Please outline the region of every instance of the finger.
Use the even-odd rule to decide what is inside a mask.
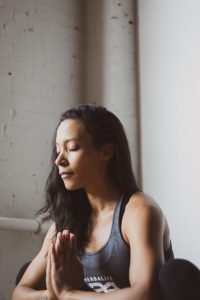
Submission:
[[[63,251],[64,263],[66,263],[67,259],[67,240],[69,232],[68,230],[64,230],[63,233]]]
[[[51,252],[51,248],[50,250],[51,245],[49,248],[47,259],[46,274],[46,281],[47,289],[50,288],[51,284],[51,258],[50,260]]]
[[[58,264],[62,265],[64,261],[63,258],[64,249],[63,244],[63,238],[61,232],[59,232],[57,236],[55,249],[56,253],[57,260],[57,264],[60,263]]]
[[[75,238],[74,234],[70,233],[70,248],[72,253],[72,257],[74,255],[75,245]]]
[[[72,235],[71,238],[71,244],[72,258],[75,260],[79,259],[78,258],[77,244],[77,240],[75,235]]]
[[[55,247],[57,253],[59,246],[60,239],[61,233],[62,232],[58,232],[56,238]]]
[[[51,266],[50,264],[52,271],[52,273],[54,273],[57,267],[57,254],[55,249],[55,245],[53,244],[52,244],[50,256],[50,258]]]
[[[51,290],[53,297],[52,299],[59,299],[55,296],[56,294],[57,288],[56,279],[57,265],[58,267],[57,260],[57,256],[55,248],[55,244],[53,244],[51,245],[50,258],[50,268],[51,266],[50,278]]]
[[[65,259],[65,263],[68,263],[70,260],[71,255],[70,242],[70,234],[69,230],[66,230],[64,236],[64,247]]]
[[[64,231],[63,229],[63,234],[66,235],[70,234],[69,233],[69,230],[65,229]]]

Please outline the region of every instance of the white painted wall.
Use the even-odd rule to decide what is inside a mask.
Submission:
[[[60,114],[76,102],[81,102],[83,93],[82,53],[83,49],[82,6],[81,2],[77,0],[39,0],[0,0],[0,216],[7,217],[34,218],[34,213],[43,205],[44,186],[49,171],[52,136]],[[10,300],[16,274],[22,264],[31,259],[37,253],[43,238],[33,234],[5,231],[0,230],[0,300]]]
[[[140,70],[141,105],[142,153],[142,163],[143,185],[144,190],[151,195],[159,202],[167,217],[170,225],[173,245],[176,257],[182,257],[191,260],[200,267],[200,241],[199,237],[200,225],[200,199],[199,184],[200,162],[200,71],[200,2],[196,0],[170,0],[166,1],[154,0],[138,0],[139,6]]]
[[[117,115],[123,124],[127,134],[131,151],[133,168],[136,177],[139,181],[138,139],[138,122],[136,90],[136,36],[136,8],[135,1],[129,0],[117,1],[119,0],[87,0],[86,13],[86,28],[85,71],[85,97],[86,101],[102,104]]]

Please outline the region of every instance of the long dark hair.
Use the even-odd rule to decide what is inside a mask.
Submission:
[[[46,196],[46,201],[44,207],[37,212],[43,215],[42,221],[50,219],[55,220],[57,232],[67,229],[76,234],[78,247],[79,251],[83,250],[88,240],[89,220],[91,213],[91,207],[88,200],[87,195],[84,189],[80,189],[72,191],[66,189],[58,171],[58,168],[55,163],[57,156],[55,142],[57,129],[63,120],[70,119],[80,120],[84,124],[87,131],[91,136],[95,147],[97,148],[111,142],[114,146],[114,153],[108,164],[107,170],[109,175],[116,187],[118,187],[122,192],[129,191],[135,192],[139,190],[134,177],[132,169],[130,152],[127,138],[122,125],[118,118],[104,107],[91,104],[80,104],[63,113],[56,129],[53,141],[52,164],[52,168],[48,177],[45,190]]]

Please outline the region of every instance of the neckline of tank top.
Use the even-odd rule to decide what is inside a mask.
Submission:
[[[119,199],[116,203],[116,204],[113,215],[112,223],[110,233],[108,239],[103,246],[98,249],[99,250],[93,251],[84,251],[83,254],[85,256],[89,256],[96,255],[102,252],[106,247],[109,243],[111,239],[114,228],[114,226],[116,218],[116,214],[119,210],[119,207],[123,200],[125,195],[124,194],[123,192],[119,198]]]
[[[102,247],[95,251],[84,251],[83,254],[85,256],[92,256],[100,254],[107,246],[109,243],[111,239],[113,232],[115,228],[114,227],[115,223],[119,221],[120,223],[120,219],[117,219],[116,221],[116,215],[118,211],[118,218],[120,218],[121,208],[122,208],[121,205],[126,205],[129,200],[131,195],[130,191],[126,192],[122,192],[117,202],[114,210],[111,228],[110,233],[108,239]],[[170,239],[170,244],[167,250],[164,251],[164,256],[165,258],[174,256],[172,244]],[[129,247],[128,243],[125,241],[120,230],[120,235],[122,239],[122,240],[127,247]]]

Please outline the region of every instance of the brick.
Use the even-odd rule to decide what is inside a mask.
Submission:
[[[15,21],[17,25],[17,26],[25,28],[24,29],[24,31],[34,32],[38,35],[45,36],[49,34],[52,34],[52,30],[53,26],[52,19],[49,20],[51,21],[45,21],[33,16],[28,16],[22,13],[15,13]]]
[[[6,24],[2,31],[2,36],[10,41],[14,42],[18,42],[21,41],[24,33],[23,30],[24,29],[13,25],[7,24]]]
[[[54,29],[54,34],[55,42],[70,42],[80,44],[78,43],[83,43],[82,40],[83,29],[81,28],[78,30],[75,29],[77,28],[70,28],[66,26],[58,25],[60,24],[55,24]]]
[[[43,97],[49,97],[51,98],[53,94],[53,86],[34,80],[27,80],[23,78],[19,78],[15,77],[13,81],[13,91],[16,92],[20,92],[30,97],[34,96]],[[28,102],[28,99],[27,100]]]
[[[33,1],[31,2],[30,11],[30,15],[35,17],[38,19],[54,22],[55,16],[55,9],[52,5],[53,0],[49,0],[51,1],[45,1],[47,2],[41,1]]]
[[[8,23],[13,20],[13,10],[5,7],[1,7],[0,10],[0,23],[6,24],[7,23]]]
[[[45,49],[45,48],[39,45],[35,44],[30,44],[27,42],[21,42],[23,41],[19,42],[13,43],[12,57],[14,58],[18,58],[23,59],[26,61],[31,61],[31,63],[37,62],[39,66],[40,65],[44,63],[49,60],[50,60],[50,54]]]
[[[35,0],[10,0],[10,6],[16,11],[22,12],[26,13],[24,12],[29,12],[31,7],[31,2]]]
[[[8,110],[11,106],[12,108],[13,102],[13,93],[12,91],[8,91],[2,88],[1,87],[0,85],[1,95],[0,93],[0,98],[1,108],[6,109]],[[1,114],[1,109],[0,112]]]
[[[0,40],[0,58],[6,58],[10,57],[10,56],[12,52],[12,43],[2,40]]]
[[[31,76],[31,63],[29,60],[21,59],[17,59],[11,58],[9,59],[0,59],[0,67],[2,71],[12,77],[12,76],[16,77],[17,76],[28,78],[32,77]]]
[[[43,47],[45,43],[45,37],[39,34],[38,34],[31,30],[28,30],[24,29],[24,33],[22,39],[23,41],[33,45],[36,44]]]
[[[0,89],[6,90],[7,91],[11,91],[12,89],[13,78],[7,74],[5,70],[2,74],[1,67],[0,65]],[[0,96],[0,99],[2,99],[2,96]]]
[[[68,87],[64,84],[60,84],[56,85],[55,83],[54,88],[54,96],[56,100],[56,102],[61,103],[59,102],[66,104],[66,109],[71,106],[75,103],[79,103],[83,101],[82,96],[82,91],[76,90]]]

